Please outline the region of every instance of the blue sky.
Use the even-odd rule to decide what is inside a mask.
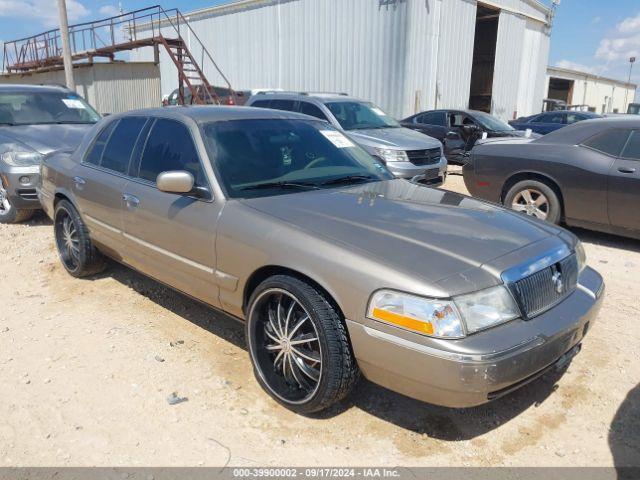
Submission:
[[[556,15],[551,41],[550,64],[585,70],[615,78],[626,79],[628,74],[628,57],[633,54],[639,57],[632,80],[640,84],[640,0],[562,0]],[[44,31],[57,25],[57,15],[56,0],[0,0],[0,41],[23,37]],[[118,10],[118,0],[66,0],[71,24],[116,14]],[[183,12],[218,4],[229,3],[229,0],[165,0],[162,4],[166,9],[178,6]],[[126,11],[147,7],[159,0],[121,0]]]

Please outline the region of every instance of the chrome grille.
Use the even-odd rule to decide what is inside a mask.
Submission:
[[[429,165],[436,164],[440,161],[441,153],[440,147],[423,150],[419,150],[407,151],[406,153],[411,163],[415,165]]]
[[[524,314],[529,318],[537,316],[560,302],[575,290],[577,284],[578,268],[576,255],[573,254],[555,264],[518,281],[513,284],[513,291]],[[562,281],[562,289],[558,289],[558,281]]]

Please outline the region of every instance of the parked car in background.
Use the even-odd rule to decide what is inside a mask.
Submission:
[[[99,120],[100,116],[91,106],[75,93],[63,87],[55,86],[4,85],[0,87],[0,223],[14,223],[27,220],[40,206],[36,193],[36,187],[39,181],[40,161],[43,156],[59,149],[74,149],[80,142],[85,133]]]
[[[580,122],[537,139],[489,140],[477,145],[472,152],[472,161],[464,169],[464,181],[470,193],[474,196],[501,203],[513,209],[553,223],[565,222],[569,225],[640,238],[640,209],[636,208],[640,203],[640,117],[622,116]]]
[[[428,135],[441,141],[444,148],[444,153],[449,163],[462,165],[468,161],[468,153],[478,139],[482,138],[485,133],[489,137],[520,137],[525,136],[524,132],[515,129],[505,122],[487,113],[473,110],[448,110],[443,109],[422,112],[401,120],[401,125]]]
[[[526,117],[521,117],[515,120],[509,122],[511,126],[518,130],[525,130],[530,129],[534,132],[544,135],[577,122],[590,119],[602,118],[602,116],[595,113],[569,110],[560,110],[556,111],[546,112]]]
[[[216,104],[212,99],[217,98],[220,105],[236,105],[240,106],[245,104],[250,95],[250,91],[237,91],[224,87],[219,87],[211,86],[209,89],[209,95],[206,95],[205,85],[197,85],[196,89],[198,96],[205,99],[205,103],[212,105]],[[179,97],[179,90],[177,87],[163,102],[163,106],[175,106],[180,104]],[[190,89],[185,86],[183,87],[184,95],[184,105],[192,105],[196,103]]]
[[[640,103],[631,103],[628,105],[627,114],[639,115],[640,113]]]
[[[385,164],[397,177],[412,179],[434,185],[442,184],[446,178],[447,162],[440,142],[403,127],[398,122],[372,103],[354,98],[344,94],[322,93],[284,93],[275,92],[257,95],[250,98],[246,105],[249,106],[297,112],[312,116],[328,122]]]
[[[62,264],[70,274],[81,278],[105,268],[103,253],[245,322],[246,343],[258,383],[278,402],[299,413],[322,411],[349,394],[361,371],[371,381],[421,400],[452,407],[474,406],[501,397],[555,368],[564,367],[577,352],[601,305],[604,287],[601,275],[587,266],[583,248],[574,234],[476,199],[394,178],[387,168],[329,123],[294,113],[270,110],[222,107],[140,110],[108,117],[73,154],[56,154],[44,159],[41,195],[46,212],[53,218],[55,239]]]

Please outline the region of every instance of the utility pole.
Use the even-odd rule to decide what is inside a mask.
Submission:
[[[632,69],[633,65],[636,60],[636,57],[632,57],[629,59],[630,65],[628,80],[628,84],[630,84],[631,82]],[[627,105],[629,86],[628,88],[628,85],[625,88],[625,102],[624,104],[628,112],[628,103]]]
[[[60,29],[62,44],[66,86],[71,90],[75,91],[75,83],[74,79],[72,59],[69,41],[69,36],[68,21],[66,5],[66,0],[58,0],[59,13]]]

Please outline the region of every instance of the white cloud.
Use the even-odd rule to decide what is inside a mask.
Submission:
[[[612,33],[603,38],[600,43],[595,55],[597,59],[603,60],[609,64],[613,62],[627,61],[632,56],[640,57],[640,13],[635,16],[625,18],[622,22],[618,23]]]
[[[109,17],[120,15],[120,11],[118,7],[113,5],[104,5],[99,9],[99,13],[104,16]]]
[[[58,12],[57,3],[53,0],[0,0],[0,17],[4,17],[24,19],[34,19],[38,21],[45,27],[54,27],[58,25]],[[67,0],[67,7],[69,22],[73,22],[81,19],[87,16],[90,12],[79,0]]]

